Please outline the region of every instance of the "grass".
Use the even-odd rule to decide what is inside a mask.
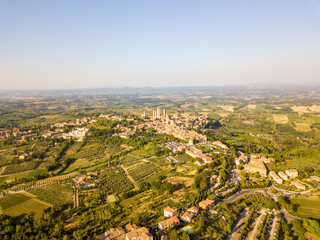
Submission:
[[[273,119],[275,123],[282,124],[288,123],[288,118],[286,114],[273,114]]]
[[[298,216],[304,218],[313,218],[320,219],[320,199],[316,198],[296,197],[290,197],[291,202],[292,204],[296,204],[298,206],[295,212],[294,213]]]
[[[41,217],[43,210],[44,210],[52,205],[47,204],[24,193],[16,193],[14,194],[10,194],[5,197],[1,198],[0,199],[0,212],[7,215],[14,217],[19,215],[32,213],[35,214],[35,218],[37,218]]]
[[[5,210],[4,213],[5,214],[15,217],[16,216],[18,216],[22,214],[34,213],[35,214],[35,218],[37,218],[41,217],[43,211],[47,208],[51,206],[36,199],[29,199],[29,200]]]
[[[5,197],[1,198],[0,199],[0,205],[2,210],[5,211],[5,210],[10,208],[14,206],[22,203],[31,199],[30,197],[24,194],[20,193],[15,193],[17,194],[10,194]]]
[[[65,173],[70,172],[72,172],[74,170],[85,167],[91,164],[90,163],[86,158],[81,158],[79,159],[78,159],[69,166],[65,171]]]
[[[194,159],[190,156],[184,153],[183,154],[177,155],[175,157],[179,162],[184,163],[188,162]]]
[[[7,176],[5,177],[0,177],[0,184],[5,181],[8,177]]]
[[[29,178],[34,177],[41,174],[45,172],[47,172],[47,170],[45,169],[39,169],[39,168],[29,173],[26,177],[31,177]]]
[[[34,171],[35,170],[32,170],[28,171],[22,172],[11,174],[10,174],[7,180],[9,181],[10,179],[11,181],[16,179],[16,178],[18,179],[26,177],[27,175]]]
[[[295,122],[294,125],[295,123],[295,127],[296,131],[303,132],[307,132],[311,131],[310,124],[310,123],[305,122],[299,123]]]

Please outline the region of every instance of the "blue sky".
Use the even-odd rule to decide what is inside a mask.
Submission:
[[[165,0],[159,1],[119,0],[113,1],[49,0],[29,1],[1,0],[0,5],[0,75],[1,89],[51,89],[113,87],[138,87],[196,86],[242,84],[287,83],[293,84],[308,83],[320,83],[320,0],[266,0],[256,1],[237,0],[223,1]]]

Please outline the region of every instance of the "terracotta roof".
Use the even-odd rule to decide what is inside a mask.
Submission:
[[[172,217],[168,220],[170,220],[175,223],[179,223],[181,221],[175,216],[173,217]]]
[[[168,206],[169,207],[167,207],[163,210],[170,213],[173,213],[177,211],[177,209],[173,208]]]

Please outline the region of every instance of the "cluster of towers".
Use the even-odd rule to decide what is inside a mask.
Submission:
[[[155,111],[154,109],[153,115],[155,118],[160,119],[161,117],[161,110],[159,106]],[[166,111],[166,109],[163,110],[163,115],[162,116],[166,117],[167,116]]]
[[[169,115],[167,115],[166,109],[163,109],[163,111],[161,115],[161,111],[160,107],[157,107],[157,109],[153,111],[153,117],[154,121],[156,119],[160,120],[160,119],[168,121],[166,122],[169,123]],[[146,111],[143,111],[142,117],[145,118],[146,116]]]

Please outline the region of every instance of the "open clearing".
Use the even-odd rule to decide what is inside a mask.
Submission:
[[[288,123],[288,118],[286,114],[273,114],[273,119],[275,123],[283,124]]]
[[[220,105],[219,108],[220,106],[223,110],[231,112],[234,112],[234,106],[230,105]]]
[[[187,187],[192,185],[194,181],[194,179],[193,178],[183,177],[169,177],[171,178],[167,178],[166,181],[175,185],[178,184],[183,184]]]
[[[305,113],[320,112],[320,106],[314,105],[310,106],[294,106],[290,108],[295,112],[297,112],[301,114]]]
[[[290,197],[292,204],[297,204],[298,206],[297,210],[294,213],[300,217],[306,218],[310,217],[318,219],[320,219],[320,200],[319,198],[315,198],[297,197]]]
[[[222,117],[226,117],[230,115],[230,113],[217,112],[217,114],[221,116]]]
[[[116,200],[115,196],[113,195],[115,194],[112,194],[107,196],[107,202],[109,203],[117,201]]]
[[[295,122],[294,125],[295,123],[295,127],[296,131],[303,132],[307,132],[311,131],[310,124],[305,122],[306,123],[299,123]]]

